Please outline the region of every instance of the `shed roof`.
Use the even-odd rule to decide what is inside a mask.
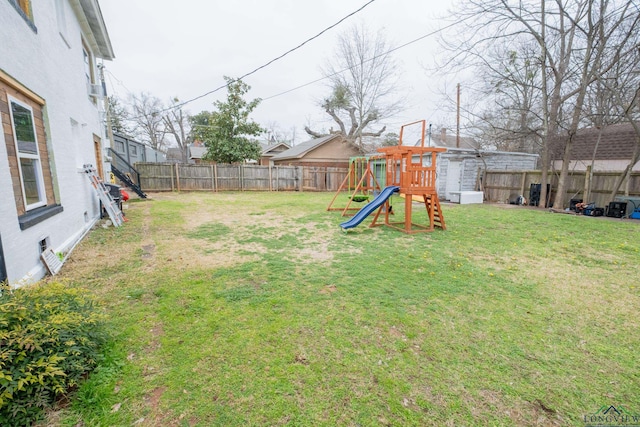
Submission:
[[[460,136],[460,147],[456,147],[457,143],[457,139],[456,135],[451,134],[447,133],[447,129],[443,128],[438,132],[432,132],[430,144],[433,146],[449,148],[471,149],[475,150],[480,148],[480,144],[472,137]],[[419,145],[421,140],[418,140],[415,145]],[[425,139],[425,146],[427,142]]]

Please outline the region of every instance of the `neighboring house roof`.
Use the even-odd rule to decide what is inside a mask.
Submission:
[[[262,156],[272,156],[278,154],[291,148],[291,146],[283,142],[277,142],[269,144],[260,143],[262,148]]]
[[[207,148],[203,146],[195,146],[191,145],[190,147],[189,145],[189,158],[192,159],[202,159],[206,153],[207,152]]]
[[[631,123],[624,123],[622,124],[610,125],[601,129],[595,128],[588,128],[580,130],[575,135],[571,149],[571,160],[578,160],[592,159],[597,142],[598,144],[594,160],[623,160],[632,158],[635,146],[638,142],[639,135],[637,135]],[[553,145],[552,154],[552,159],[561,159],[563,154],[563,148],[565,144],[565,138],[558,138]],[[600,141],[598,143],[598,138],[601,133]]]
[[[84,27],[88,25],[89,32],[89,36],[93,35],[93,40],[88,40],[92,46],[95,55],[106,60],[111,60],[115,58],[113,50],[103,17],[100,7],[97,0],[79,0],[79,4],[86,22],[79,16],[80,25]]]
[[[342,138],[342,135],[338,134],[334,134],[306,141],[295,146],[287,150],[272,157],[272,160],[278,160],[299,159],[305,156],[309,152],[337,138]]]
[[[475,150],[480,148],[479,144],[474,139],[470,137],[460,136],[460,145],[461,146],[457,147],[457,140],[456,135],[451,135],[447,133],[445,128],[439,132],[434,132],[431,136],[430,145],[440,147],[450,148],[473,149]],[[425,138],[425,145],[429,144],[428,138]],[[415,145],[419,145],[421,140],[418,140]]]

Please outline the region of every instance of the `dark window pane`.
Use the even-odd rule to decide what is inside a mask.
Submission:
[[[37,154],[37,147],[33,121],[33,117],[30,110],[27,109],[18,104],[12,102],[11,105],[16,136],[18,143],[18,149],[20,153],[31,154]]]

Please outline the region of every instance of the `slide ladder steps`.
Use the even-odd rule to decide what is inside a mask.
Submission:
[[[446,227],[440,204],[437,195],[425,195],[425,203],[427,207],[428,213],[430,218],[433,218],[432,226],[438,227],[446,231]]]

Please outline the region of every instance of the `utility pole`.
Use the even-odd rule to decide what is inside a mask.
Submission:
[[[458,83],[457,86],[457,116],[456,123],[457,121],[456,136],[456,147],[460,149],[460,83]]]

